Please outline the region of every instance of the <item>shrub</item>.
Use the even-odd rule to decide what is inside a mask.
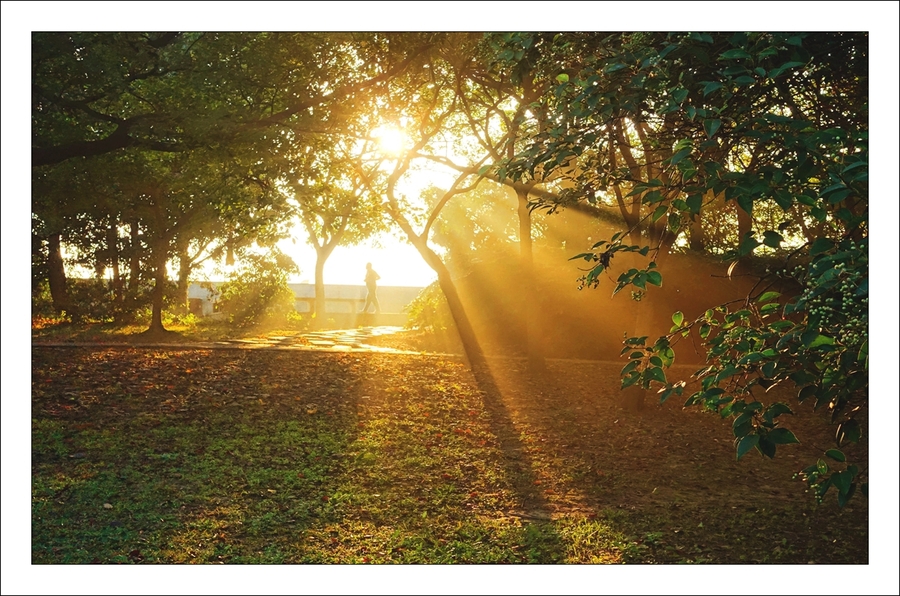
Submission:
[[[295,312],[295,297],[287,284],[287,275],[290,270],[297,270],[296,266],[291,259],[279,252],[269,255],[248,255],[245,259],[245,263],[232,278],[220,286],[219,310],[224,313],[229,322],[239,327],[248,327],[265,323],[274,324],[283,324],[289,321],[291,313]]]

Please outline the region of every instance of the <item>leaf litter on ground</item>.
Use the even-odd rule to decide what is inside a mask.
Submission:
[[[41,563],[727,563],[866,563],[868,559],[868,509],[862,498],[840,510],[831,502],[816,506],[791,475],[830,438],[813,412],[799,411],[791,424],[803,442],[773,461],[747,457],[737,463],[727,428],[718,418],[668,404],[633,414],[618,407],[619,363],[550,361],[545,375],[531,377],[523,360],[491,359],[496,389],[480,389],[461,359],[452,356],[232,350],[34,347],[32,379],[32,562]]]

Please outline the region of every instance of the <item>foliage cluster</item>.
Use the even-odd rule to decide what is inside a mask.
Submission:
[[[407,324],[408,328],[421,330],[442,338],[455,329],[451,313],[447,307],[445,298],[437,282],[433,282],[421,291],[412,302],[404,308],[408,315]]]
[[[295,295],[287,284],[288,272],[296,270],[296,266],[291,259],[282,253],[276,251],[269,255],[247,255],[246,261],[233,276],[219,287],[218,309],[237,327],[242,328],[263,324],[282,324],[288,321],[291,314],[295,312]]]
[[[665,372],[675,361],[674,342],[697,326],[708,353],[707,365],[692,376],[703,388],[689,397],[685,405],[700,405],[732,420],[738,458],[753,449],[772,458],[778,445],[798,441],[779,417],[792,411],[785,403],[765,403],[752,392],[786,382],[796,384],[798,403],[812,397],[816,408],[827,407],[836,426],[836,446],[858,442],[862,434],[857,414],[867,406],[868,394],[868,244],[867,39],[865,34],[741,33],[669,33],[543,35],[511,34],[495,37],[498,65],[555,81],[534,108],[550,115],[546,129],[533,136],[526,148],[501,166],[501,175],[524,181],[555,174],[574,181],[561,204],[580,202],[618,204],[628,228],[577,256],[594,264],[582,282],[595,287],[618,253],[644,256],[648,263],[624,269],[613,292],[636,286],[638,296],[664,279],[658,264],[680,237],[698,249],[709,250],[697,228],[724,204],[736,210],[739,236],[724,256],[736,263],[759,249],[783,254],[785,266],[769,271],[738,309],[716,304],[694,322],[676,313],[671,334],[653,341],[641,335],[626,339],[623,385],[659,390],[661,401],[682,393],[687,381],[670,382]],[[834,485],[841,505],[860,487],[865,492],[867,475],[836,448],[825,454],[844,468],[833,470],[822,459],[801,472],[819,499]],[[778,304],[776,286],[796,281],[804,288],[799,298]],[[535,206],[555,209],[560,202],[537,201]]]
[[[796,385],[797,399],[828,410],[836,427],[836,448],[822,455],[840,466],[818,462],[801,473],[820,497],[834,486],[841,504],[866,485],[868,472],[854,465],[848,445],[863,439],[862,416],[868,404],[868,38],[866,33],[698,32],[433,34],[259,33],[129,33],[35,33],[32,45],[33,261],[37,277],[47,279],[55,310],[70,310],[61,246],[71,247],[77,261],[101,274],[111,270],[113,304],[126,309],[153,284],[151,328],[161,328],[169,267],[177,265],[176,297],[184,303],[188,278],[200,265],[245,255],[249,264],[223,290],[221,305],[239,326],[292,314],[282,262],[252,256],[252,246],[273,247],[295,215],[303,221],[317,252],[316,286],[332,248],[381,230],[387,214],[437,273],[439,282],[411,307],[412,320],[441,332],[450,329],[448,310],[474,369],[483,369],[484,358],[447,264],[428,244],[433,241],[464,257],[452,266],[462,270],[475,252],[511,246],[512,203],[478,185],[486,179],[512,187],[516,196],[522,302],[536,304],[532,251],[532,213],[569,209],[622,221],[622,229],[577,256],[592,267],[581,282],[592,288],[623,262],[613,293],[632,288],[637,299],[664,283],[666,254],[688,250],[729,259],[738,272],[757,254],[780,258],[785,263],[766,272],[742,305],[716,305],[692,322],[677,312],[669,335],[652,340],[635,327],[626,343],[622,385],[658,391],[663,400],[684,394],[688,380],[670,380],[677,341],[696,329],[708,352],[708,362],[692,378],[703,388],[686,402],[731,418],[738,457],[754,449],[767,457],[797,438],[783,421],[792,408],[754,393],[787,383]],[[448,189],[407,197],[400,183],[422,159],[447,168],[457,177]],[[375,142],[380,126],[406,129],[405,148],[389,156]],[[530,361],[540,364],[539,313],[529,313],[527,341]],[[802,289],[796,297],[783,291],[790,283]],[[95,310],[94,297],[77,295]]]

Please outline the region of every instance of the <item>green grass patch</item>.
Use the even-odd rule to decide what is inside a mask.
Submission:
[[[696,472],[659,458],[652,469],[637,449],[627,456],[624,446],[650,440],[646,427],[623,428],[620,420],[602,433],[586,432],[570,417],[535,418],[488,402],[460,361],[435,357],[271,351],[56,348],[33,348],[32,425],[32,563],[39,564],[140,563],[352,563],[479,563],[570,564],[676,562],[795,562],[813,560],[859,561],[860,553],[836,549],[820,534],[808,533],[826,514],[798,505],[733,509],[721,496],[702,501],[652,495],[644,486],[665,486],[666,478],[697,484]],[[607,439],[619,455],[603,456]],[[847,536],[846,528],[834,527],[835,536]],[[538,407],[541,417],[553,410]]]

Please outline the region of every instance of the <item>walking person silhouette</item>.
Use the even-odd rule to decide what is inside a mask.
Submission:
[[[380,307],[376,293],[376,282],[381,278],[373,268],[371,263],[366,263],[366,270],[365,281],[367,292],[365,303],[361,313],[367,313],[371,304],[375,309],[375,314],[380,314]]]

